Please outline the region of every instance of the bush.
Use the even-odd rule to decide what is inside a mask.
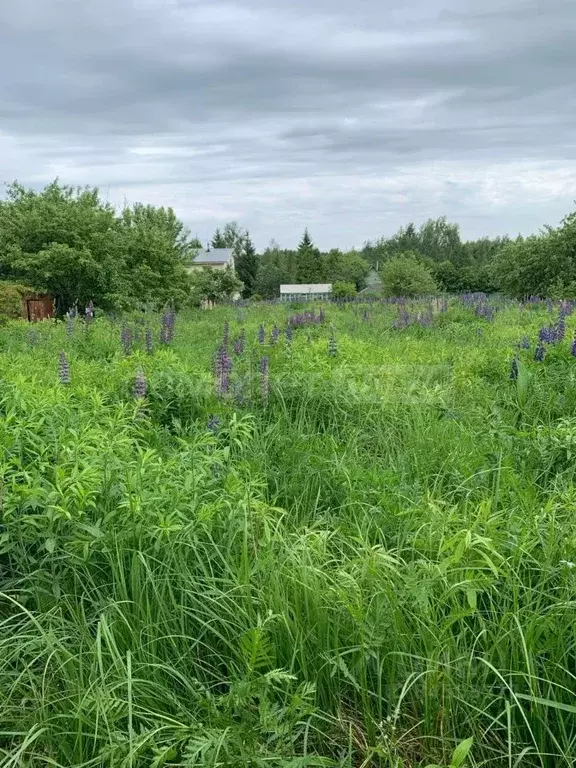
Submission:
[[[3,282],[5,283],[0,283],[0,318],[5,319],[9,318],[14,319],[21,318],[23,314],[23,309],[22,302],[25,295],[34,293],[34,290],[20,284]]]
[[[331,294],[332,298],[340,299],[353,298],[357,293],[356,287],[354,283],[343,281],[336,281],[333,285]]]
[[[418,260],[414,254],[406,253],[385,263],[380,273],[383,287],[383,294],[388,297],[396,296],[413,297],[435,294],[437,290],[437,286],[429,269]]]

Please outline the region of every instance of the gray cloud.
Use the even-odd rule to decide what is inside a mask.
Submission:
[[[360,245],[367,238],[390,232],[409,220],[445,214],[461,223],[464,236],[535,230],[545,222],[556,222],[572,205],[576,184],[574,54],[576,4],[564,0],[416,0],[408,4],[399,0],[178,0],[102,0],[96,5],[77,0],[24,0],[0,6],[0,152],[3,178],[39,185],[57,175],[65,182],[97,184],[113,202],[140,200],[172,205],[192,229],[205,239],[221,222],[235,217],[252,230],[259,247],[273,237],[293,245],[306,224],[321,246]]]

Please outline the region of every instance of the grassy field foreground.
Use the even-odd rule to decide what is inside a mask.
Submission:
[[[524,306],[470,297],[443,302],[316,307],[313,317],[300,308],[266,306],[169,316],[29,325],[17,322],[0,327],[0,766],[124,767],[263,766],[293,768],[312,766],[576,766],[576,360],[570,347],[576,322],[569,305],[533,302]]]

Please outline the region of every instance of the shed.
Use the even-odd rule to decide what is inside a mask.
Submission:
[[[282,284],[280,287],[280,297],[282,301],[317,300],[322,300],[329,299],[332,289],[332,284]]]

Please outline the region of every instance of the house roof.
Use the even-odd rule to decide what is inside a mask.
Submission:
[[[332,288],[332,284],[284,284],[280,286],[280,293],[301,294],[322,294],[331,292]]]
[[[203,249],[198,251],[193,261],[194,264],[225,264],[231,261],[233,256],[233,249],[225,248],[220,248],[216,249],[212,249],[209,251]]]

